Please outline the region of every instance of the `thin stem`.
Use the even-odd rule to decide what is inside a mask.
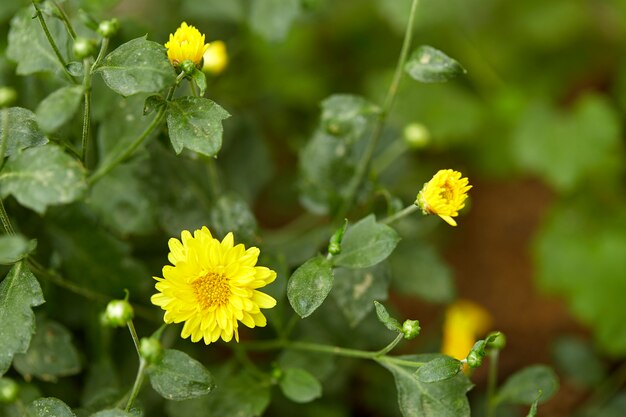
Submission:
[[[72,82],[77,83],[77,82],[74,78],[69,72],[67,68],[67,64],[50,32],[48,27],[43,16],[43,14],[37,3],[33,1],[32,3],[36,11],[36,15],[44,32],[46,37],[63,69],[64,72],[69,78]]]
[[[189,79],[190,88],[191,88],[193,96],[197,97],[199,96],[195,83],[192,79]]]
[[[380,139],[388,115],[395,101],[400,81],[402,77],[403,71],[408,55],[412,40],[414,22],[419,0],[413,0],[405,33],[400,55],[395,70],[393,78],[373,129],[366,148],[363,155],[356,168],[355,173],[348,185],[348,189],[347,194],[335,219],[344,219],[352,204],[356,194],[370,165],[372,157]]]
[[[388,224],[390,224],[412,213],[417,210],[418,210],[419,207],[414,204],[411,204],[411,205],[396,213],[382,220],[381,223]]]
[[[6,234],[11,235],[15,234],[9,218],[4,206],[3,202],[0,198],[0,217],[3,227],[5,230]]]
[[[126,412],[129,412],[134,402],[138,395],[144,380],[147,363],[144,359],[140,357],[139,362],[139,366],[135,381],[133,386],[127,403],[125,409]]]
[[[138,355],[141,359],[141,354],[139,348],[139,340],[134,324],[132,320],[127,321],[127,326],[131,335],[133,341]]]
[[[84,166],[85,165],[87,153],[87,147],[89,136],[91,120],[91,77],[92,73],[90,65],[90,59],[88,58],[83,60],[84,74],[83,82],[84,98],[84,104],[83,125],[81,145],[81,160]]]
[[[0,170],[3,166],[5,161],[5,154],[8,141],[9,115],[8,111],[0,111],[1,122],[2,126],[2,133],[0,136]]]
[[[396,139],[393,143],[386,148],[381,155],[374,160],[372,164],[372,171],[378,174],[382,172],[390,165],[399,157],[405,153],[408,148],[405,142],[401,139]]]
[[[497,383],[498,364],[499,356],[499,350],[493,348],[489,353],[490,360],[489,365],[487,385],[487,406],[486,417],[493,417],[497,404],[497,400],[495,396]]]
[[[101,60],[102,60],[108,49],[109,43],[109,38],[104,38],[102,39],[100,49],[98,55],[95,60],[91,67],[90,72],[93,73],[98,66]]]
[[[390,352],[404,337],[404,333],[399,333],[393,341],[391,342],[385,347],[376,352],[376,356],[383,356]]]
[[[77,37],[76,33],[71,24],[67,15],[64,11],[57,3],[53,1],[53,3],[55,7],[58,12],[59,16],[63,22],[68,32],[72,39],[74,39]]]

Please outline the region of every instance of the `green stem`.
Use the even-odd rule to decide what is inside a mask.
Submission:
[[[72,39],[74,39],[77,37],[76,33],[71,24],[67,15],[64,11],[57,3],[53,1],[52,3],[53,3],[56,9],[68,32]]]
[[[493,417],[497,404],[497,399],[495,396],[496,392],[497,380],[498,366],[499,354],[499,350],[493,348],[489,353],[490,360],[489,365],[487,385],[487,406],[486,417]]]
[[[9,115],[8,110],[6,111],[0,111],[1,122],[2,126],[2,133],[0,136],[0,170],[3,166],[5,161],[5,154],[8,141]]]
[[[412,213],[417,210],[418,210],[419,207],[414,204],[411,204],[411,205],[396,213],[382,220],[381,223],[388,224],[390,224]]]
[[[89,137],[91,120],[91,78],[92,72],[89,65],[90,59],[88,58],[83,60],[84,74],[83,82],[84,102],[83,127],[81,145],[81,160],[84,166],[85,165],[87,153],[87,146]]]
[[[33,1],[32,3],[36,11],[36,15],[41,25],[46,37],[54,52],[56,56],[58,61],[61,65],[65,74],[67,75],[72,82],[77,83],[77,82],[74,78],[69,72],[67,68],[67,64],[50,32],[48,27],[43,16],[43,14],[37,3]]]
[[[404,333],[399,333],[393,341],[391,342],[385,347],[376,352],[376,356],[383,356],[390,352],[404,337]]]
[[[139,366],[137,374],[125,408],[125,412],[129,412],[134,402],[138,395],[144,380],[147,363],[144,359],[140,357],[139,362]]]
[[[402,155],[407,151],[408,147],[405,142],[401,139],[397,139],[383,151],[383,153],[373,161],[372,166],[372,171],[378,174],[382,172],[398,158]]]
[[[139,348],[139,340],[134,324],[132,320],[127,321],[127,326],[131,335],[131,337],[134,343],[138,355],[141,359],[141,354]]]
[[[412,40],[414,22],[419,0],[413,0],[410,11],[409,18],[405,33],[400,55],[395,70],[393,78],[373,129],[366,148],[363,155],[356,168],[355,173],[348,185],[347,194],[335,219],[344,219],[352,204],[358,190],[370,165],[372,157],[380,139],[388,115],[394,103],[402,76],[404,68],[408,55]]]
[[[0,218],[3,226],[5,230],[6,234],[11,235],[15,234],[9,218],[4,206],[3,202],[0,198]]]

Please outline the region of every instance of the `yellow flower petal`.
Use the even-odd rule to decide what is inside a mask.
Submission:
[[[174,34],[170,34],[169,41],[165,44],[168,58],[174,66],[179,66],[183,61],[188,60],[192,61],[198,68],[202,61],[203,56],[209,45],[204,43],[205,39],[205,35],[201,34],[198,29],[183,22]]]
[[[456,222],[452,217],[458,216],[458,211],[464,207],[467,196],[467,192],[473,187],[468,184],[468,178],[462,178],[462,173],[449,169],[438,171],[429,182],[427,182],[417,196],[415,204],[421,208],[424,214],[435,214],[452,226],[457,226]]]

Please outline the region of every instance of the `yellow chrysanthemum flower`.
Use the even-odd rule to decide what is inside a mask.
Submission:
[[[458,300],[446,308],[443,330],[443,334],[442,353],[460,360],[465,359],[472,348],[478,337],[487,332],[491,325],[492,319],[489,313],[481,306],[471,301],[465,300]]]
[[[220,40],[217,40],[209,43],[208,47],[205,52],[203,58],[204,56],[202,71],[216,75],[221,74],[228,64],[228,56],[226,46],[224,42]]]
[[[158,281],[155,286],[159,292],[151,297],[151,302],[165,310],[164,319],[165,323],[176,323],[185,322],[181,334],[183,338],[191,337],[192,343],[204,339],[206,345],[221,338],[228,343],[233,337],[239,342],[238,321],[251,328],[257,326],[262,327],[266,325],[266,319],[260,309],[267,309],[276,306],[276,299],[257,290],[276,280],[276,273],[268,268],[256,265],[260,250],[254,246],[246,250],[243,244],[234,245],[233,233],[228,233],[221,242],[213,237],[207,228],[203,227],[192,234],[185,229],[181,234],[181,240],[173,238],[168,241],[170,252],[167,259],[173,264],[164,266],[162,272],[163,278],[153,277]]]
[[[174,34],[170,34],[169,41],[164,45],[167,49],[167,56],[171,63],[176,67],[186,60],[191,60],[197,67],[201,63],[203,56],[209,45],[204,43],[205,35],[200,33],[198,29],[183,22]]]
[[[435,214],[452,226],[457,226],[456,222],[452,217],[458,216],[458,211],[464,207],[468,190],[472,188],[468,183],[468,178],[462,178],[462,173],[449,169],[438,171],[429,182],[425,183],[423,188],[418,194],[415,204],[420,207],[425,214]]]

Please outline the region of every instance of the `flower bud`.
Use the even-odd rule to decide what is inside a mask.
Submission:
[[[94,55],[96,51],[96,44],[95,40],[79,37],[75,39],[73,47],[74,55],[77,59],[81,60]]]
[[[483,361],[483,356],[478,352],[473,350],[468,354],[467,359],[467,363],[471,368],[475,368],[480,367]]]
[[[427,128],[423,125],[419,123],[409,123],[404,129],[403,134],[403,138],[405,142],[410,148],[417,149],[423,148],[429,144],[430,140],[430,134]]]
[[[0,404],[6,404],[15,402],[18,398],[19,392],[19,384],[12,379],[4,377],[0,377]]]
[[[328,248],[328,252],[332,255],[337,255],[341,253],[341,243],[343,239],[344,234],[348,224],[348,220],[345,218],[343,225],[338,229],[335,232],[332,236],[329,242]]]
[[[403,324],[402,325],[402,331],[404,335],[404,338],[408,340],[415,338],[419,334],[421,329],[418,320],[405,320]]]
[[[163,348],[159,340],[151,337],[152,338],[141,338],[139,344],[139,351],[143,359],[150,364],[154,364],[160,361],[163,355]]]
[[[120,25],[118,19],[114,18],[112,19],[103,21],[99,23],[97,30],[98,34],[105,38],[111,38],[116,34],[119,29]]]
[[[503,333],[499,332],[493,332],[485,339],[489,342],[487,342],[487,346],[488,348],[492,348],[498,350],[502,350],[506,345],[506,337]]]
[[[133,309],[130,303],[126,300],[112,300],[107,306],[104,315],[104,322],[108,325],[121,327],[126,325],[128,321],[132,319],[134,315]]]
[[[17,94],[16,90],[10,87],[6,87],[2,86],[4,87],[0,87],[0,108],[9,107],[14,104],[17,98]]]
[[[196,69],[195,65],[191,60],[187,59],[182,62],[180,66],[184,73],[188,76],[192,76]]]

